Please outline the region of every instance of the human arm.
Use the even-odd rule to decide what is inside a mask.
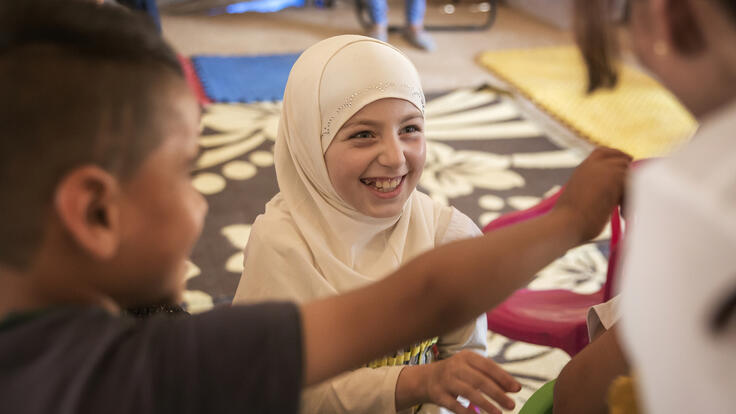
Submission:
[[[341,370],[377,356],[376,349],[385,350],[397,348],[417,338],[445,332],[500,302],[513,291],[522,286],[541,268],[581,241],[573,225],[574,219],[566,210],[555,210],[544,216],[490,233],[480,238],[461,241],[443,246],[410,262],[395,274],[367,287],[345,294],[302,306],[306,367],[305,378],[306,384],[333,375]],[[476,390],[464,388],[456,392],[472,400],[482,398]],[[408,323],[395,315],[410,315]],[[423,312],[409,313],[421,308]],[[341,332],[338,338],[332,332]],[[359,309],[372,309],[369,313]]]
[[[453,409],[457,401],[452,395],[448,395],[447,389],[452,386],[453,381],[463,378],[456,375],[447,375],[447,371],[461,375],[465,367],[493,382],[487,386],[494,389],[496,401],[511,409],[513,401],[505,396],[505,392],[516,392],[520,386],[510,375],[506,375],[496,363],[487,357],[487,322],[485,312],[470,323],[438,338],[437,346],[439,361],[434,363],[428,368],[424,366],[410,366],[402,371],[396,385],[396,407],[400,410],[422,402],[422,413],[443,413],[448,412],[441,408]],[[467,219],[477,232],[473,236],[481,235],[480,230],[465,216],[458,212],[458,216]],[[468,355],[458,355],[464,352],[471,352],[477,354],[479,358],[472,358]],[[484,367],[483,371],[472,368],[475,364]],[[448,363],[437,364],[448,359]],[[484,373],[489,371],[493,376]]]
[[[483,312],[469,323],[446,334],[442,335],[438,338],[437,347],[439,354],[439,359],[446,359],[464,350],[472,350],[478,354],[483,356],[487,356],[487,335],[488,331],[486,314]],[[440,244],[446,244],[455,241],[482,236],[482,232],[475,222],[466,215],[452,207],[452,214],[448,226],[441,239]]]
[[[457,399],[458,395],[466,398],[489,413],[500,413],[494,406],[478,394],[474,394],[469,391],[481,392],[508,409],[514,409],[514,402],[504,393],[520,391],[521,387],[512,376],[490,359],[469,350],[464,350],[449,358],[428,364],[407,367],[401,372],[397,386],[397,409],[403,409],[422,403],[429,402],[456,412],[466,412]]]
[[[595,340],[572,358],[560,373],[555,384],[553,405],[555,414],[570,414],[579,413],[592,414],[599,413],[603,414],[608,413],[607,394],[613,380],[619,376],[629,374],[629,365],[622,351],[616,336],[617,327],[615,326],[604,332]]]
[[[509,409],[513,408],[513,401],[504,394],[508,392],[520,391],[520,384],[493,361],[486,356],[486,341],[487,325],[485,313],[471,323],[440,337],[438,344],[440,360],[429,364],[406,367],[399,376],[396,386],[396,406],[398,410],[404,409],[420,403],[430,403],[456,411],[460,406],[453,392],[460,382],[470,383],[477,387],[484,389],[486,394],[500,404]],[[478,387],[481,382],[484,387]],[[432,412],[437,411],[436,406]]]
[[[464,374],[466,366],[480,365],[495,376],[489,376],[475,369],[481,375],[487,376],[492,381],[511,385],[507,391],[515,391],[519,385],[491,361],[485,357],[485,342],[482,346],[477,343],[476,326],[481,324],[477,320],[473,324],[467,325],[453,333],[457,336],[455,345],[449,348],[458,351],[444,356],[452,360],[448,363],[434,362],[430,364],[399,366],[386,366],[374,368],[360,368],[347,372],[303,391],[300,410],[304,414],[316,413],[337,414],[384,413],[402,411],[421,404],[424,412],[440,412],[440,408],[433,404],[446,406],[450,403],[456,403],[455,398],[445,394],[445,387],[460,375]],[[462,349],[473,354],[474,359],[467,355],[457,355]],[[502,391],[497,391],[493,396],[506,399]],[[484,335],[486,330],[484,318],[477,318],[482,319]],[[482,347],[482,354],[477,353]]]
[[[478,238],[454,242],[419,256],[387,278],[358,290],[303,305],[302,309],[305,363],[305,384],[313,384],[388,351],[409,343],[416,339],[445,333],[499,303],[516,289],[522,286],[539,270],[569,249],[597,235],[603,227],[613,206],[620,200],[626,171],[630,158],[614,150],[600,149],[594,152],[575,172],[553,210],[546,215],[492,232]],[[460,393],[479,399],[478,390],[463,388]]]
[[[510,376],[503,376],[502,370],[485,357],[485,335],[487,330],[485,314],[471,323],[439,339],[440,357],[453,358],[450,365],[434,362],[430,364],[399,366],[388,366],[373,368],[360,368],[347,372],[313,387],[308,388],[303,392],[300,411],[305,414],[315,413],[334,414],[348,413],[352,414],[402,411],[422,403],[422,412],[440,412],[440,408],[434,405],[456,400],[453,398],[443,401],[447,396],[442,387],[456,378],[446,372],[461,372],[458,368],[476,361],[466,355],[456,355],[463,350],[478,354],[478,358],[489,362],[481,361],[480,365],[494,365],[491,371],[507,383],[515,384]],[[503,392],[495,394],[503,398]]]
[[[429,396],[428,388],[436,389],[438,384],[429,384],[429,380],[441,379],[415,364],[394,366],[381,366],[373,368],[360,368],[347,372],[313,387],[306,389],[302,395],[300,411],[306,414],[314,413],[335,414],[386,413],[406,410],[421,404],[421,413],[446,413],[436,404],[438,393]],[[487,322],[484,313],[473,321],[445,335],[439,336],[435,348],[439,359],[447,359],[461,351],[469,349],[482,356],[486,355]],[[471,219],[455,209],[438,205],[436,211],[447,212],[450,217],[446,229],[437,234],[436,244],[444,244],[456,240],[479,236],[481,232]],[[420,351],[423,355],[432,350]],[[464,358],[455,358],[458,362]]]
[[[398,376],[406,366],[383,366],[375,368],[362,367],[345,373],[314,386],[305,389],[301,396],[300,412],[304,414],[357,414],[390,413],[396,411],[395,402],[395,390]]]
[[[474,360],[466,355],[456,356],[463,351],[471,351],[485,359],[479,362],[490,372],[494,373],[498,381],[479,370],[472,370],[497,384],[489,384],[495,388],[500,387],[502,391],[495,394],[501,404],[511,408],[512,401],[503,394],[518,390],[519,384],[510,376],[504,375],[501,369],[491,360],[487,358],[487,336],[488,332],[486,314],[483,313],[471,322],[449,333],[439,336],[437,344],[438,360],[450,360],[451,372],[461,373],[463,366],[473,369],[470,363]],[[432,365],[433,370],[426,370],[422,368],[408,367],[402,372],[397,385],[397,407],[402,408],[411,404],[410,396],[419,391],[423,394],[416,400],[424,400],[420,412],[429,414],[448,413],[447,407],[441,407],[443,402],[455,405],[457,398],[445,395],[447,388],[452,386],[452,382],[462,378],[450,375],[432,375],[431,371],[448,371],[446,364]],[[444,244],[459,240],[481,236],[482,232],[470,218],[456,209],[451,207],[451,217],[446,230],[438,238],[438,244]],[[408,397],[408,403],[400,400]],[[418,374],[424,371],[424,375]]]

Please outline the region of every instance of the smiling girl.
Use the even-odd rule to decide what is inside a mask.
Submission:
[[[449,241],[481,235],[479,229],[468,217],[451,207],[440,205],[416,189],[425,162],[424,109],[425,100],[417,71],[403,54],[388,44],[366,37],[347,35],[327,39],[306,50],[293,67],[285,91],[283,109],[275,150],[275,163],[280,192],[267,204],[265,213],[256,219],[245,252],[245,268],[234,300],[238,303],[281,298],[303,302],[356,289],[386,276],[417,255]],[[439,338],[430,338],[304,392],[302,400],[302,413],[382,413],[402,411],[440,412],[439,406],[461,411],[456,391],[473,382],[473,389],[489,390],[489,397],[508,409],[514,406],[506,392],[519,391],[520,385],[485,355],[486,327],[485,315],[480,315],[474,323]],[[413,315],[395,315],[411,324]],[[487,406],[488,402],[478,401],[479,406]]]

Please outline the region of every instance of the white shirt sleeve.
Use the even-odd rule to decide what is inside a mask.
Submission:
[[[608,301],[591,307],[588,311],[587,318],[587,324],[589,339],[591,342],[601,334],[612,327],[620,318],[619,303],[620,296],[616,296]]]
[[[439,244],[445,244],[450,242],[467,238],[476,237],[482,235],[482,232],[478,226],[469,217],[453,207],[450,221],[444,234]]]
[[[300,409],[301,414],[355,414],[396,413],[395,392],[397,379],[404,366],[389,366],[374,368],[361,368],[343,374],[326,382],[309,388],[302,393]]]

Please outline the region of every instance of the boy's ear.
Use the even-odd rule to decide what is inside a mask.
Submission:
[[[78,243],[79,247],[98,259],[109,259],[115,255],[120,241],[119,227],[120,208],[117,202],[119,198],[119,187],[118,180],[100,167],[89,165],[75,169],[64,177],[57,187],[54,200],[54,209],[62,225],[71,237]]]

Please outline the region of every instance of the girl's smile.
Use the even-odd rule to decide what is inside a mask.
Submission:
[[[402,176],[392,177],[382,177],[364,178],[359,180],[364,184],[378,197],[387,199],[395,197],[399,195],[406,174]]]
[[[370,103],[359,110],[339,129],[324,155],[325,162],[332,185],[340,197],[348,204],[361,213],[375,218],[394,217],[400,214],[407,200],[416,187],[426,158],[423,114],[414,104],[403,99],[393,98],[384,98]]]

